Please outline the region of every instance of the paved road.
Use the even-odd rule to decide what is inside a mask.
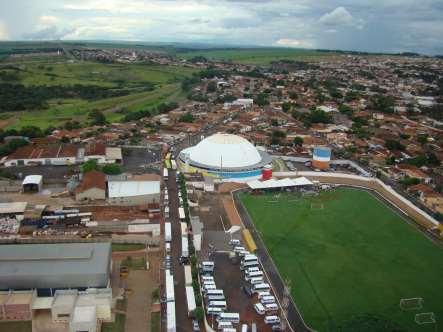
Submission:
[[[266,247],[256,229],[249,215],[243,205],[238,198],[236,194],[234,194],[234,201],[241,218],[246,227],[250,230],[258,248],[256,254],[259,258],[269,278],[270,278],[276,294],[281,304],[282,303],[284,291],[284,283],[272,259],[266,249]],[[310,332],[312,331],[305,323],[294,301],[291,298],[287,314],[288,321],[294,331],[299,332]]]
[[[178,196],[178,186],[175,180],[176,175],[176,171],[172,170],[169,170],[168,181],[167,180],[170,213],[169,221],[171,222],[172,234],[171,254],[173,263],[172,268],[175,286],[176,324],[176,329],[178,332],[183,331],[192,331],[192,320],[187,315],[187,305],[185,288],[184,267],[178,262],[181,255],[181,230],[178,212],[179,203]]]

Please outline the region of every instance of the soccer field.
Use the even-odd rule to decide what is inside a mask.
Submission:
[[[367,191],[347,188],[340,188],[314,197],[301,197],[296,194],[270,194],[257,196],[242,193],[240,197],[267,247],[283,278],[291,281],[292,295],[307,324],[318,331],[443,331],[443,250],[406,222],[400,215]],[[406,298],[423,298],[421,308],[406,310],[400,309],[400,300]],[[417,313],[434,312],[437,324],[417,324],[414,320]]]

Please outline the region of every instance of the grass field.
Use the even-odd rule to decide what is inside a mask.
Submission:
[[[243,49],[240,48],[236,49],[222,49],[200,50],[182,52],[178,52],[176,55],[183,58],[188,59],[198,56],[203,56],[212,60],[218,60],[231,61],[237,63],[256,65],[267,65],[274,61],[283,60],[310,61],[314,61],[328,58],[331,59],[332,54],[324,53],[313,50],[276,48],[261,48]]]
[[[34,62],[28,62],[16,64],[19,68],[17,82],[29,86],[39,86],[43,85],[50,86],[60,85],[64,86],[77,84],[86,85],[94,85],[116,89],[128,89],[132,93],[128,95],[91,101],[76,99],[70,99],[50,100],[48,109],[27,110],[22,112],[8,113],[3,113],[1,124],[8,128],[18,128],[28,125],[34,125],[45,128],[51,125],[56,126],[68,121],[75,120],[83,122],[87,119],[87,114],[93,109],[98,109],[104,111],[108,120],[112,122],[121,120],[125,114],[114,112],[119,108],[125,108],[127,112],[137,111],[143,108],[155,106],[163,102],[178,101],[184,98],[179,82],[186,76],[191,75],[194,70],[178,66],[168,66],[141,64],[104,64],[92,62],[81,62],[69,63],[65,61],[48,63]],[[152,91],[142,91],[144,84],[149,84],[153,83],[156,88]]]
[[[418,325],[414,322],[415,313],[434,312],[439,327],[443,326],[443,250],[406,222],[395,212],[371,194],[363,190],[341,188],[330,192],[325,192],[316,197],[307,198],[290,194],[254,196],[243,194],[241,198],[264,241],[283,278],[291,281],[292,295],[307,324],[318,331],[395,331],[388,328],[376,329],[362,316],[367,315],[389,321],[400,328],[396,331],[440,331],[434,324]],[[398,307],[401,298],[423,297],[423,308],[419,310],[403,311]],[[360,319],[365,322],[356,323]]]

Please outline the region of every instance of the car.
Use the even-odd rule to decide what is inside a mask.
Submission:
[[[196,332],[200,331],[199,324],[197,320],[193,320],[192,323],[192,328],[194,332]]]
[[[272,331],[281,331],[282,329],[282,328],[281,324],[274,324],[276,325],[272,325]]]
[[[240,240],[236,239],[231,239],[229,242],[230,245],[235,247],[236,246],[240,246]]]

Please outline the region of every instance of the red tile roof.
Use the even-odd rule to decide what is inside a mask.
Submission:
[[[76,189],[76,193],[83,192],[92,188],[98,188],[104,190],[106,190],[106,176],[104,173],[94,170],[91,171],[84,174],[83,179],[81,183]]]

